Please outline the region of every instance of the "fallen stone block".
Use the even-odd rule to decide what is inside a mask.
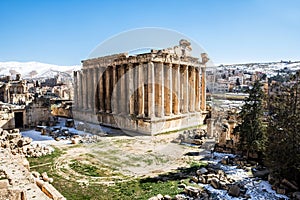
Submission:
[[[9,180],[7,179],[4,179],[0,180],[0,189],[3,189],[8,188],[9,184]]]

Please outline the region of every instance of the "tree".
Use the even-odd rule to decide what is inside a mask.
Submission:
[[[282,86],[278,92],[278,93],[270,97],[269,102],[269,114],[267,134],[268,137],[266,151],[266,163],[270,169],[273,176],[279,178],[289,178],[287,179],[298,181],[298,184],[300,184],[300,114],[300,103],[299,72],[293,76],[286,86]]]
[[[236,80],[236,86],[240,86],[241,84],[240,83],[240,79],[238,77]]]
[[[239,142],[238,147],[240,151],[246,152],[247,158],[249,157],[249,152],[263,152],[265,145],[265,133],[262,121],[263,119],[263,104],[264,94],[261,88],[261,84],[257,81],[253,84],[253,88],[249,90],[249,97],[246,99],[241,111],[239,114],[239,117],[241,121],[239,125],[235,128],[234,132],[238,134],[239,138]]]

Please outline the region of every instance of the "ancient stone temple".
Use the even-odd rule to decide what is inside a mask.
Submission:
[[[188,40],[181,40],[178,46],[166,49],[158,50],[152,50],[149,52],[130,56],[126,53],[111,55],[82,61],[83,66],[81,71],[74,71],[74,81],[75,83],[73,117],[77,119],[96,124],[113,127],[145,134],[156,134],[201,125],[206,115],[206,86],[205,79],[206,69],[205,64],[208,60],[206,53],[201,54],[202,59],[196,58],[191,56],[192,49]]]

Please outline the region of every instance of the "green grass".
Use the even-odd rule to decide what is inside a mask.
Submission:
[[[77,172],[78,173],[86,176],[99,177],[105,177],[111,175],[110,171],[106,168],[101,168],[97,166],[92,165],[84,163],[80,163],[82,162],[76,160],[72,160],[70,164],[69,163],[70,168]]]
[[[118,183],[112,186],[102,185],[91,183],[88,185],[82,185],[77,182],[67,180],[57,174],[54,168],[54,163],[55,159],[62,155],[64,152],[56,148],[53,154],[37,158],[29,158],[30,166],[39,165],[45,163],[49,163],[49,165],[45,165],[32,169],[41,173],[46,171],[50,177],[54,178],[53,186],[65,196],[69,200],[112,200],[116,199],[129,200],[136,199],[140,200],[147,199],[158,194],[166,195],[167,194],[173,197],[182,191],[178,187],[179,181],[183,179],[188,183],[188,177],[200,167],[205,165],[205,163],[199,162],[191,162],[189,167],[170,173],[164,174],[154,178],[146,178],[142,179],[138,178],[126,182]],[[78,162],[70,164],[74,171],[84,173],[88,176],[101,175],[102,172],[99,172],[100,167]],[[178,175],[183,173],[186,174],[186,178],[182,178]]]
[[[51,154],[47,155],[37,158],[27,158],[30,164],[31,170],[32,171],[44,172],[45,171],[51,170],[51,166],[55,165],[54,164],[54,159],[57,158],[63,154],[65,153],[61,150],[57,148],[54,148],[54,152]],[[49,163],[49,165],[40,166],[38,165],[46,164],[44,163]],[[38,167],[35,167],[36,166]]]

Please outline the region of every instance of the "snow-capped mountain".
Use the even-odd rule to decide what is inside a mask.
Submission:
[[[13,76],[18,73],[22,75],[23,78],[35,78],[44,77],[46,76],[50,78],[53,77],[54,72],[63,72],[71,75],[73,70],[78,70],[82,67],[78,65],[70,66],[62,66],[56,65],[37,62],[0,62],[0,76],[3,75],[9,75]]]

